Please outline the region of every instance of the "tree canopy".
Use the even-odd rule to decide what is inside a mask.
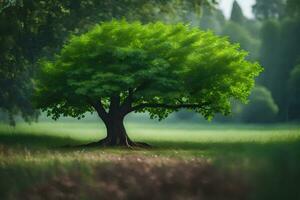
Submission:
[[[166,25],[162,23],[152,23],[144,25],[138,22],[115,21],[102,23],[96,26],[87,33],[80,36],[73,36],[58,55],[52,61],[47,60],[41,61],[42,69],[41,74],[36,83],[38,90],[36,99],[39,107],[45,110],[56,119],[61,115],[81,118],[87,110],[93,112],[93,105],[97,103],[102,107],[103,115],[112,103],[117,103],[124,115],[132,111],[139,112],[149,112],[152,117],[165,118],[168,114],[181,108],[194,109],[209,119],[216,111],[227,115],[230,111],[230,100],[234,98],[245,102],[254,84],[254,78],[260,73],[261,67],[256,63],[251,63],[245,60],[247,52],[239,50],[239,46],[230,44],[226,38],[217,37],[212,32],[205,32],[182,24],[174,25]]]

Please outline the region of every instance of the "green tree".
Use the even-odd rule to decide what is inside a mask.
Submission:
[[[253,11],[257,19],[263,20],[266,19],[276,19],[280,18],[284,16],[286,12],[285,5],[286,7],[285,0],[256,0],[256,4],[253,7]]]
[[[271,21],[269,20],[265,22],[262,28],[261,35],[262,42],[261,51],[261,64],[264,66],[265,70],[262,75],[260,81],[264,85],[271,91],[273,96],[276,103],[279,107],[279,120],[288,120],[288,114],[288,81],[291,72],[294,66],[297,64],[300,53],[300,48],[299,44],[300,40],[298,36],[300,33],[300,27],[299,18],[287,18],[281,21]]]
[[[256,86],[253,90],[251,94],[249,100],[250,98],[249,104],[243,107],[241,113],[238,115],[240,115],[240,119],[244,122],[251,123],[264,123],[273,122],[276,118],[276,116],[279,110],[278,107],[274,101],[271,93],[267,88],[260,86]]]
[[[280,77],[280,70],[281,66],[280,64],[281,60],[280,53],[280,42],[281,28],[279,23],[273,20],[267,20],[263,25],[261,31],[261,38],[262,42],[260,52],[260,61],[265,70],[264,71],[261,76],[261,83],[269,89],[272,93],[277,103],[278,103],[279,94],[281,85],[278,80]]]
[[[268,19],[279,19],[284,18],[288,16],[293,17],[299,17],[300,11],[300,1],[298,0],[256,0],[256,3],[253,7],[253,11],[257,19],[263,20]]]
[[[232,7],[231,18],[223,24],[221,35],[228,36],[231,42],[238,43],[241,45],[241,48],[249,52],[249,54],[248,59],[252,60],[256,60],[258,59],[259,49],[260,45],[259,36],[257,33],[260,29],[259,25],[256,21],[248,19],[244,16],[241,8],[237,2],[238,1],[234,1]]]
[[[288,81],[292,72],[294,66],[295,66],[299,63],[300,51],[300,45],[299,47],[300,39],[299,37],[300,33],[300,18],[289,18],[281,22],[281,27],[280,50],[280,63],[281,67],[279,72],[280,76],[276,81],[280,83],[283,89],[280,94],[279,101],[279,105],[281,109],[281,114],[282,119],[288,120],[288,104],[289,106],[287,95],[288,97]]]
[[[31,1],[27,0],[21,1],[12,1],[3,1],[3,6],[0,12],[0,100],[0,108],[9,115],[10,123],[14,125],[14,115],[21,115],[24,119],[28,121],[37,117],[37,113],[30,102],[30,97],[33,92],[31,77],[34,73],[35,67],[35,63],[40,56],[51,52],[59,46],[66,34],[66,28],[69,26],[63,26],[61,22],[69,13],[63,8],[62,3],[53,0],[49,1]]]
[[[234,1],[233,3],[231,15],[230,20],[238,24],[243,24],[245,22],[246,18],[245,18],[242,10],[240,6],[237,1]]]
[[[300,1],[298,0],[287,0],[287,10],[289,15],[295,17],[299,17],[300,15]]]
[[[96,111],[107,127],[107,135],[105,139],[90,145],[125,145],[129,146],[136,145],[128,138],[123,123],[124,117],[130,112],[148,112],[152,118],[164,119],[169,114],[182,108],[192,109],[208,118],[212,117],[217,111],[226,115],[230,112],[230,100],[234,98],[245,102],[254,84],[254,78],[260,73],[261,67],[256,63],[251,63],[245,60],[246,52],[240,51],[237,45],[232,45],[224,38],[220,38],[209,32],[203,32],[198,29],[183,25],[166,25],[162,23],[151,23],[144,26],[137,22],[131,23],[124,21],[110,21],[96,26],[88,32],[80,36],[73,36],[53,61],[41,61],[42,70],[36,82],[37,88],[36,101],[37,107],[47,111],[55,120],[62,115],[82,118],[87,111]]]
[[[271,91],[275,101],[279,108],[278,120],[289,120],[289,109],[293,109],[289,102],[289,99],[294,97],[289,97],[289,85],[288,81],[293,67],[297,65],[300,54],[300,46],[298,45],[300,41],[299,37],[300,31],[300,20],[299,16],[300,10],[300,2],[297,0],[288,0],[284,1],[282,0],[270,1],[260,0],[256,2],[254,10],[258,19],[264,20],[261,32],[261,41],[262,41],[260,57],[261,63],[265,69],[259,81]]]
[[[289,93],[288,112],[288,119],[291,120],[300,119],[300,100],[299,102],[300,96],[300,87],[299,89],[300,81],[300,65],[296,65],[298,66],[295,66],[290,75],[289,84]]]
[[[242,28],[246,35],[247,37],[250,33],[250,35],[253,39],[257,39],[259,38],[260,22],[256,20],[246,18],[244,15],[242,10],[237,1],[234,1],[232,7],[231,16],[229,21],[238,25]],[[249,33],[246,33],[247,32]]]

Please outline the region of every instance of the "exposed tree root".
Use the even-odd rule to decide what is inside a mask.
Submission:
[[[86,144],[75,146],[78,147],[85,147],[90,148],[101,147],[123,147],[132,149],[139,148],[151,148],[151,145],[148,144],[143,142],[134,142],[128,139],[126,142],[120,143],[112,143],[110,139],[108,138],[106,138],[99,141]]]
[[[104,147],[109,146],[109,141],[106,137],[105,139],[103,139],[99,141],[86,144],[80,145],[77,147]]]
[[[151,148],[152,146],[146,143],[142,142],[133,142],[133,146],[135,147],[146,148]]]

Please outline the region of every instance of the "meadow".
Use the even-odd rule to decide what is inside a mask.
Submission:
[[[73,146],[98,140],[105,135],[105,129],[100,123],[90,122],[54,122],[45,121],[29,125],[21,122],[15,128],[0,124],[0,199],[167,199],[221,199],[300,199],[299,187],[300,183],[300,126],[296,124],[270,125],[242,125],[179,123],[142,123],[126,122],[127,133],[133,140],[147,142],[153,146],[149,149],[101,148],[81,148]]]

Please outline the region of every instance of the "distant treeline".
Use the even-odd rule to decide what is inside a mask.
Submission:
[[[220,35],[227,36],[233,42],[239,43],[241,48],[249,52],[248,59],[259,62],[264,67],[264,71],[257,81],[257,86],[253,91],[247,106],[234,102],[235,104],[232,115],[228,117],[217,116],[215,121],[244,122],[255,123],[276,122],[299,121],[300,117],[300,18],[300,1],[296,0],[290,0],[286,1],[282,0],[267,1],[263,0],[257,0],[253,8],[255,19],[247,19],[243,14],[242,10],[235,0],[233,4],[230,19],[226,20],[221,10],[216,9],[204,8],[201,20],[192,22],[206,30],[211,30]],[[181,111],[177,117],[192,117],[193,114]]]

